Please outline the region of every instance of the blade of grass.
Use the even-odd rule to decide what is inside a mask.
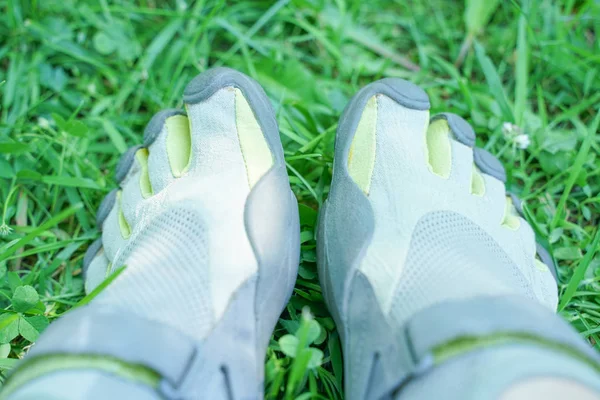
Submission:
[[[514,122],[514,116],[502,84],[502,81],[498,73],[496,68],[490,58],[486,54],[484,48],[479,43],[475,42],[475,53],[481,67],[490,90],[502,112],[503,117],[505,121]]]
[[[515,77],[516,81],[515,90],[515,102],[514,106],[515,122],[517,125],[522,126],[523,119],[527,98],[527,94],[528,88],[527,84],[528,76],[528,55],[529,47],[527,31],[527,13],[529,9],[529,0],[523,0],[518,25],[517,50],[517,58],[515,70]]]
[[[125,271],[126,266],[122,266],[109,275],[106,279],[91,292],[83,298],[70,310],[68,312],[72,310],[88,304],[100,293],[116,279],[121,273]]]
[[[598,111],[594,120],[585,134],[584,140],[576,157],[573,165],[570,169],[570,173],[567,179],[564,190],[557,206],[557,211],[552,220],[550,225],[552,230],[556,227],[558,223],[563,217],[565,213],[565,205],[578,177],[581,172],[586,161],[592,143],[595,138],[600,122],[600,111]]]
[[[76,213],[76,212],[84,206],[80,203],[79,203],[64,210],[41,225],[19,240],[5,251],[4,253],[0,254],[0,262],[4,261],[15,253],[19,249],[25,246],[41,233],[57,225]]]
[[[580,283],[583,279],[588,268],[598,250],[598,246],[600,243],[600,229],[596,229],[596,232],[592,241],[585,255],[575,270],[565,290],[560,299],[559,307],[558,308],[559,312],[563,310],[569,302],[577,290]]]

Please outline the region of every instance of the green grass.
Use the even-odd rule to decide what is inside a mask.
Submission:
[[[121,152],[140,141],[145,123],[161,108],[181,106],[182,90],[191,78],[208,67],[224,65],[236,68],[259,80],[275,104],[293,189],[302,206],[302,262],[294,295],[275,333],[265,362],[267,398],[341,398],[342,374],[339,337],[323,302],[316,275],[314,225],[318,207],[328,195],[336,123],[347,101],[362,85],[385,76],[404,77],[422,86],[431,98],[432,112],[449,110],[467,118],[478,132],[478,144],[500,157],[507,167],[509,189],[524,198],[527,216],[560,265],[561,313],[596,347],[600,346],[600,258],[597,254],[600,199],[598,124],[600,108],[600,7],[595,0],[472,1],[466,14],[462,4],[438,0],[355,1],[343,0],[215,1],[107,0],[0,0],[0,223],[8,233],[0,239],[0,346],[0,368],[5,374],[47,325],[82,299],[81,263],[86,248],[98,234],[93,217],[101,199],[114,186],[113,171]],[[514,138],[502,132],[503,122],[515,123],[531,140],[527,150],[519,149]],[[309,306],[317,323],[300,323],[303,307]],[[319,351],[296,352],[310,344]]]

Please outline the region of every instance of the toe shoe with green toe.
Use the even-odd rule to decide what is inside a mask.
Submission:
[[[554,264],[550,255],[537,244],[534,231],[519,213],[520,203],[505,190],[506,173],[500,162],[485,150],[474,148],[476,136],[470,125],[458,115],[445,113],[430,117],[428,95],[418,87],[402,79],[388,78],[370,84],[357,93],[346,108],[338,125],[331,191],[320,213],[317,239],[319,274],[325,299],[338,327],[343,343],[345,370],[345,390],[347,399],[386,399],[413,377],[441,362],[443,345],[467,337],[476,339],[501,332],[536,335],[549,340],[562,340],[588,356],[590,352],[577,340],[571,340],[571,329],[560,321],[559,327],[550,326],[537,316],[556,311],[558,295]],[[523,315],[510,319],[512,306],[518,308]],[[483,317],[496,311],[499,317],[487,321]]]
[[[23,363],[8,380],[4,393],[17,393],[26,381],[71,369],[97,371],[156,393],[158,399],[261,399],[266,347],[275,325],[293,290],[299,259],[299,229],[297,201],[290,189],[274,111],[262,88],[252,79],[232,69],[218,68],[204,72],[189,83],[183,95],[184,109],[163,110],[155,115],[145,129],[143,143],[126,152],[116,168],[118,187],[105,198],[97,212],[97,222],[103,236],[89,247],[83,265],[86,291],[90,293],[116,272],[124,268],[88,305],[75,310],[50,326]],[[111,385],[97,380],[93,386],[77,388],[81,399],[105,399]]]

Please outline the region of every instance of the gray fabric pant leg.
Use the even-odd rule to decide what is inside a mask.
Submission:
[[[90,400],[125,399],[138,400],[161,400],[155,392],[144,386],[131,383],[114,376],[91,370],[71,370],[52,373],[33,380],[19,389],[10,396],[10,400],[79,400],[83,399]]]
[[[439,305],[433,313],[426,309],[423,313],[438,316],[445,309],[453,313],[442,320],[436,319],[441,324],[454,320],[457,326],[463,325],[464,329],[448,329],[459,333],[462,337],[481,338],[513,333],[517,336],[531,334],[532,337],[539,337],[540,343],[515,340],[491,343],[487,346],[475,348],[456,355],[406,380],[391,397],[395,400],[430,399],[467,400],[497,399],[511,386],[531,379],[544,377],[568,380],[579,383],[600,395],[600,376],[598,368],[598,356],[581,337],[558,316],[534,304],[518,304],[507,300],[508,307],[491,307],[486,318],[481,318],[481,304],[485,308],[485,301],[479,300],[480,304],[476,313],[481,322],[472,323],[478,319],[470,319],[470,314],[473,310],[469,302],[460,302],[465,308]],[[443,326],[431,325],[429,334],[420,329],[412,334],[420,333],[424,336],[436,336],[436,331],[444,336],[447,329]],[[449,341],[461,336],[453,334],[446,337]],[[533,329],[528,320],[534,320],[538,329]],[[494,321],[512,320],[512,323],[494,323]],[[417,315],[416,319],[426,320],[429,318]],[[503,302],[498,297],[495,302]]]

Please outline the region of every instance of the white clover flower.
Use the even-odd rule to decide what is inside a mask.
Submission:
[[[527,149],[531,142],[529,136],[525,134],[520,134],[514,138],[514,144],[520,149]]]
[[[43,117],[39,117],[38,120],[38,125],[43,129],[47,129],[50,127],[50,123],[47,119]]]
[[[520,149],[527,149],[531,142],[529,137],[519,126],[509,122],[504,122],[502,126],[502,131],[504,135],[508,142],[512,144],[516,147]]]
[[[184,11],[188,9],[188,5],[185,0],[180,0],[176,2],[177,9],[180,11]]]
[[[509,137],[513,135],[514,127],[516,127],[517,126],[509,122],[504,122],[502,126],[502,130],[503,132],[506,137]]]
[[[6,236],[11,233],[13,229],[10,227],[4,222],[0,226],[0,237],[2,237]]]

